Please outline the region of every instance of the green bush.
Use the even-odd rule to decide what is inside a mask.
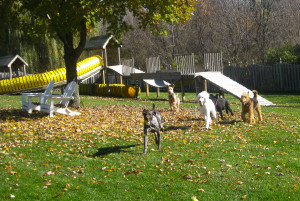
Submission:
[[[297,46],[287,45],[283,45],[276,48],[267,50],[267,56],[266,54],[268,64],[272,65],[273,64],[279,63],[281,58],[281,60],[282,62],[292,64],[300,64],[300,54],[298,50],[297,52]]]

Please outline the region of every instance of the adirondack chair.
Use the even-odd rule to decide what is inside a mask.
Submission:
[[[47,104],[47,102],[43,103],[41,103],[41,106],[40,111],[43,112],[49,113],[49,116],[52,117],[55,112],[59,113],[73,116],[74,115],[80,115],[80,113],[79,112],[71,111],[72,110],[68,109],[68,105],[71,99],[74,99],[74,97],[72,96],[75,90],[76,86],[76,82],[75,81],[71,81],[66,87],[62,95],[46,95],[43,97],[50,100],[50,104]],[[54,100],[59,100],[61,101],[57,104],[60,106],[55,106],[54,104]]]
[[[28,111],[28,113],[32,113],[33,110],[40,110],[40,105],[36,105],[32,103],[32,98],[35,97],[39,97],[39,100],[40,104],[43,103],[45,103],[47,99],[45,97],[46,95],[50,95],[54,85],[54,80],[51,80],[48,84],[43,93],[22,93],[22,110],[24,111]]]

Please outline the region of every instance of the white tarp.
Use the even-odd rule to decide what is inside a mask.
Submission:
[[[146,79],[144,79],[142,80],[152,86],[157,87],[166,87],[167,85],[171,85],[171,84],[163,80]]]
[[[121,65],[116,65],[114,66],[109,66],[106,68],[110,69],[123,76],[129,76],[131,72],[132,73],[143,73],[145,72],[138,69],[132,67]]]
[[[114,66],[108,66],[108,68],[112,70],[121,75],[130,75],[130,73],[145,73],[145,72],[135,68],[122,65],[116,65]],[[169,85],[171,84],[163,80],[146,79],[142,80],[144,81],[150,85],[156,87],[167,87],[165,86]]]

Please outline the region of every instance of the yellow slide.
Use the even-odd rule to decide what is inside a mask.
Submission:
[[[55,70],[43,73],[25,76],[10,79],[0,80],[0,94],[15,92],[20,92],[32,89],[32,88],[36,89],[44,87],[52,80],[54,80],[56,84],[61,82],[66,81],[66,68],[60,68]],[[84,75],[89,73],[91,71],[98,67],[103,65],[102,57],[98,55],[97,55],[90,57],[83,60],[77,63],[77,73],[78,77],[84,77]]]

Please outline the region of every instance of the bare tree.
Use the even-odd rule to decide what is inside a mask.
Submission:
[[[150,31],[145,31],[137,30],[124,36],[124,46],[123,51],[139,60],[144,65],[146,57],[160,55],[164,66],[170,65],[174,54],[194,53],[196,57],[196,65],[202,66],[202,53],[222,51],[224,62],[230,61],[234,63],[247,65],[253,62],[260,63],[265,63],[264,57],[268,49],[285,44],[295,45],[300,43],[300,33],[299,29],[300,19],[300,0],[203,0],[198,2],[196,9],[192,18],[184,24],[176,25],[178,24],[168,25],[162,24],[168,32],[168,35],[155,36],[151,35]],[[132,23],[135,23],[132,18]]]

